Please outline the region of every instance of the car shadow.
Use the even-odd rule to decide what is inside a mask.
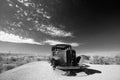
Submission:
[[[98,73],[103,73],[101,71],[93,69],[87,69],[82,72],[84,72],[88,75],[90,75]]]
[[[86,68],[88,67],[90,66],[88,66],[85,68],[79,69],[71,70],[69,74],[66,70],[65,76],[66,75],[67,76],[78,76],[76,75],[82,72],[83,72],[87,75],[91,75],[95,74],[99,73],[97,74],[103,73],[101,71],[94,69]]]
[[[88,75],[92,75],[98,73],[98,74],[103,73],[99,70],[87,68],[82,69],[74,70],[75,75],[77,73],[83,72],[87,74]]]

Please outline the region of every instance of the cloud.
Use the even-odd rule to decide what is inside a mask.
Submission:
[[[32,44],[43,45],[40,43],[36,42],[32,39],[28,38],[24,38],[17,35],[7,33],[3,31],[0,31],[0,41],[8,42],[19,43],[25,43]]]
[[[8,42],[17,43],[25,43],[32,44],[43,45],[47,44],[51,45],[62,44],[69,44],[73,46],[74,47],[80,46],[79,45],[79,43],[74,43],[76,42],[70,43],[64,42],[57,40],[51,40],[49,39],[44,41],[38,42],[34,41],[34,39],[28,38],[24,38],[20,36],[14,34],[10,34],[3,31],[0,31],[0,41]]]
[[[50,45],[63,44],[69,44],[73,46],[74,47],[80,46],[79,45],[79,43],[68,43],[57,40],[45,40],[47,41],[42,42]]]
[[[41,26],[37,27],[37,31],[40,31],[47,34],[52,36],[63,37],[73,37],[72,33],[71,32],[67,32],[63,30],[53,26],[54,25],[46,25],[42,24]]]
[[[71,43],[69,44],[75,47],[79,46],[79,43]]]

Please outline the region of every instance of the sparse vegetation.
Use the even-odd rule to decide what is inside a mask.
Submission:
[[[46,56],[34,55],[30,55],[16,54],[7,54],[1,53],[0,56],[0,73],[4,72],[11,69],[15,68],[24,64],[35,61],[47,60],[47,57]]]
[[[113,56],[109,57],[111,56],[101,56],[95,55],[97,56],[91,56],[90,59],[90,63],[93,64],[100,64],[105,65],[118,64],[119,66],[120,62],[120,55]]]

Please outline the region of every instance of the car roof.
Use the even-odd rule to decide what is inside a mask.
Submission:
[[[71,48],[71,45],[67,44],[57,44],[52,47],[52,51],[54,51],[56,49],[64,50],[68,48]]]

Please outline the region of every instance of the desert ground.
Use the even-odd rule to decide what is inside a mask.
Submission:
[[[52,67],[51,67],[49,62],[45,61],[38,61],[40,62],[36,61],[38,62],[32,62],[21,66],[7,71],[0,74],[0,80],[120,80],[120,75],[119,77],[120,71],[120,65],[96,65],[86,64],[90,66],[87,68],[88,72],[87,73],[85,72],[78,72],[76,76],[66,76],[62,74],[65,74],[65,72],[60,70],[53,70]]]

